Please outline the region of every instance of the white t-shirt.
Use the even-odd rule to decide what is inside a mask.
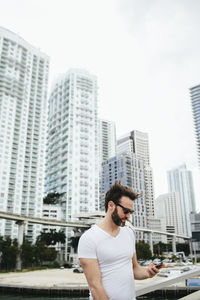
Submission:
[[[103,230],[98,226],[94,225],[82,235],[79,241],[78,250],[78,258],[92,258],[97,259],[100,267],[103,286],[109,299],[110,300],[135,300],[135,294],[134,277],[132,263],[132,258],[135,252],[135,237],[134,233],[130,228],[126,227],[120,227],[120,231],[116,237],[111,236],[111,235]],[[90,299],[93,299],[91,293],[90,294]]]

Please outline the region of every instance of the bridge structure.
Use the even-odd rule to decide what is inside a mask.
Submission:
[[[17,214],[1,211],[0,212],[0,218],[15,221],[18,226],[18,243],[19,247],[22,245],[23,241],[24,226],[28,223],[47,225],[65,227],[69,227],[78,229],[82,228],[84,229],[88,229],[96,222],[87,223],[89,222],[79,222],[81,221],[74,222],[70,222],[51,219],[39,218],[29,216],[25,216]],[[191,239],[191,237],[174,233],[159,231],[146,228],[137,227],[133,226],[131,222],[127,222],[127,226],[131,228],[133,231],[138,232],[144,232],[148,234],[149,235],[149,239],[150,249],[153,254],[153,234],[156,234],[170,236],[172,237],[172,250],[175,255],[176,251],[176,239],[179,238],[190,241],[189,242],[191,255],[192,254]],[[21,268],[21,261],[19,256],[17,259],[17,269],[20,270]],[[93,214],[94,218],[99,216],[98,211],[97,214]]]

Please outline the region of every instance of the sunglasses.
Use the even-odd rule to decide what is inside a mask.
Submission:
[[[128,213],[133,214],[134,212],[134,210],[129,210],[131,209],[126,208],[120,204],[119,203],[117,204],[116,205],[122,208],[125,215],[126,214],[130,214]]]

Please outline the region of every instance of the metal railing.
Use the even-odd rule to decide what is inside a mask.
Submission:
[[[156,281],[149,283],[151,284],[144,285],[137,287],[136,285],[136,296],[141,296],[154,291],[162,289],[176,283],[189,278],[192,277],[200,275],[200,267],[195,267],[190,271],[188,271],[183,273],[179,275],[172,275],[168,278],[163,279],[159,280],[154,280]]]

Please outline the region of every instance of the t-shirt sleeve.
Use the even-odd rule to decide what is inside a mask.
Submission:
[[[133,246],[133,253],[134,255],[136,251],[135,240],[136,242],[135,233],[131,228],[128,228],[129,233],[131,240],[131,242]]]
[[[88,235],[87,233],[82,235],[79,241],[78,248],[78,258],[92,258],[97,259],[96,250],[96,246],[94,242],[91,237],[91,235]]]

